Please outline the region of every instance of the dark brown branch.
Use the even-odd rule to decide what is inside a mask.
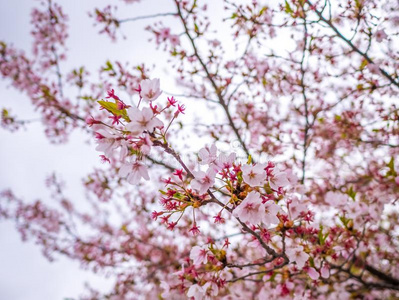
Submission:
[[[288,264],[288,259],[283,262],[283,263],[272,268],[267,270],[262,271],[252,272],[240,277],[229,280],[228,282],[235,282],[237,281],[246,279],[248,277],[256,275],[266,274],[271,272],[277,269],[281,269],[283,267]]]

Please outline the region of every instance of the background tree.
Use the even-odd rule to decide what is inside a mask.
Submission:
[[[153,19],[153,24],[145,28],[153,36],[147,51],[163,51],[169,56],[165,78],[156,79],[152,74],[159,67],[137,62],[135,66],[116,60],[105,61],[96,78],[83,65],[62,73],[61,63],[67,58],[67,18],[58,2],[47,0],[32,11],[33,54],[28,55],[5,41],[0,44],[0,73],[13,87],[25,93],[39,113],[46,134],[53,143],[66,143],[72,131],[84,131],[96,143],[103,165],[93,170],[84,180],[89,209],[83,210],[65,195],[62,180],[53,174],[46,182],[58,207],[47,206],[41,201],[25,202],[9,189],[1,193],[0,216],[14,221],[22,237],[35,239],[50,260],[59,253],[79,261],[84,267],[112,275],[115,286],[106,296],[90,289],[85,299],[138,299],[218,298],[222,299],[345,298],[393,299],[399,296],[398,210],[399,180],[397,159],[399,146],[399,117],[396,94],[399,89],[397,40],[399,16],[397,4],[392,1],[295,1],[257,2],[225,1],[219,19],[209,18],[209,12],[217,4],[204,1],[170,1],[170,11],[120,19],[116,5],[93,9],[90,14],[99,30],[115,42],[126,37],[121,30],[143,19]],[[2,127],[13,131],[29,124],[8,110],[2,109]],[[163,82],[169,83],[174,79],[179,93],[171,93]],[[190,123],[180,121],[183,113],[194,117]],[[146,5],[137,1],[124,1],[133,5]],[[199,139],[202,146],[197,148],[192,139]]]

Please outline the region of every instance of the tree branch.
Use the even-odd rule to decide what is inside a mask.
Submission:
[[[315,8],[311,1],[307,0],[306,1],[313,11],[317,14],[321,21],[322,21],[326,24],[335,32],[337,36],[353,49],[356,52],[364,58],[365,58],[368,63],[373,64],[374,64],[374,61],[364,52],[363,52],[358,48],[348,39],[332,24],[331,20],[328,20],[324,17],[323,17],[322,13]],[[379,67],[379,69],[383,76],[385,77],[393,84],[397,87],[399,87],[399,82],[397,81],[383,69]]]
[[[225,101],[222,95],[220,90],[209,71],[206,65],[199,54],[194,40],[190,33],[185,20],[183,16],[181,11],[179,2],[175,0],[178,12],[178,15],[180,18],[184,27],[185,34],[188,38],[192,46],[194,53],[195,57],[197,58],[203,69],[206,74],[207,79],[209,80],[217,96],[219,104],[221,105],[228,119],[228,121],[238,140],[241,145],[247,156],[250,156],[250,153],[243,140],[237,128],[234,123],[231,115],[228,109],[227,103]]]

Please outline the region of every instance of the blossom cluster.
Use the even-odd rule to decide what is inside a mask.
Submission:
[[[86,122],[93,128],[97,142],[96,150],[100,151],[104,153],[101,157],[103,161],[110,161],[114,156],[116,151],[120,151],[118,160],[122,163],[119,170],[119,174],[132,184],[138,184],[140,179],[149,180],[148,168],[142,161],[143,157],[150,154],[154,141],[159,140],[164,140],[167,131],[173,121],[180,113],[184,113],[185,107],[181,105],[172,97],[168,99],[165,107],[161,108],[152,103],[159,98],[162,93],[159,79],[147,79],[142,81],[137,90],[139,97],[138,105],[128,105],[115,94],[114,90],[110,90],[106,98],[114,101],[99,101],[101,108],[107,111],[112,122],[109,124],[96,120],[90,116],[86,117]],[[161,114],[166,110],[177,105],[177,108],[166,129],[160,118]]]

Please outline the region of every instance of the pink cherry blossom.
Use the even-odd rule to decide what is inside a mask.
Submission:
[[[298,269],[302,269],[307,261],[309,257],[309,255],[303,251],[303,246],[296,246],[298,247],[288,248],[286,251],[286,253],[291,263],[292,262],[296,262]]]
[[[203,247],[197,246],[195,246],[191,249],[190,254],[190,259],[193,260],[194,265],[197,265],[206,264],[208,260],[207,257],[208,249]]]
[[[227,169],[232,167],[236,159],[236,154],[234,153],[230,153],[229,155],[222,153],[221,153],[214,162],[215,167],[219,170],[222,169],[226,168]]]
[[[103,152],[107,156],[111,156],[112,154],[113,149],[117,147],[116,145],[116,141],[117,135],[104,129],[101,129],[97,130],[96,135],[98,146],[97,144],[96,150],[99,151]]]
[[[343,193],[329,191],[329,192],[326,193],[325,199],[326,203],[335,207],[342,207],[346,205],[348,201],[348,195],[341,194]]]
[[[153,101],[157,99],[162,93],[160,89],[160,81],[159,79],[155,79],[149,80],[151,79],[145,79],[147,80],[143,80],[140,84],[141,90],[140,94],[144,101]]]
[[[280,210],[280,207],[271,201],[267,201],[266,203],[262,205],[264,208],[264,215],[262,220],[265,225],[268,226],[272,224],[277,224],[280,222],[278,216],[277,218],[277,214]]]
[[[384,30],[382,29],[381,29],[377,31],[376,30],[375,35],[377,42],[381,43],[382,41],[388,37]]]
[[[180,39],[178,35],[170,35],[169,38],[170,44],[171,42],[172,47],[176,47],[176,46],[180,45]]]
[[[214,185],[215,181],[216,171],[212,168],[208,168],[208,169],[206,173],[202,171],[193,171],[194,178],[191,182],[191,187],[199,191],[200,194],[204,194],[210,187]]]
[[[131,107],[126,111],[131,121],[126,125],[126,130],[130,131],[134,135],[139,135],[145,131],[152,132],[156,127],[160,128],[163,127],[163,123],[158,118],[154,116],[153,111],[149,108],[144,108],[141,110],[135,107]]]
[[[233,211],[233,216],[240,219],[243,222],[248,222],[252,224],[259,224],[263,220],[265,216],[265,212],[264,207],[259,193],[252,191],[247,196]]]
[[[203,289],[205,293],[206,297],[206,299],[211,299],[217,296],[219,291],[217,284],[214,282],[208,282],[203,285]]]
[[[199,154],[198,152],[199,159],[199,163],[202,165],[210,164],[214,162],[217,158],[217,147],[213,144],[212,143],[211,147],[207,147],[200,149]]]
[[[277,171],[273,176],[269,178],[269,183],[271,188],[277,191],[280,187],[285,187],[289,185],[290,185],[289,176],[291,176],[292,173],[291,173],[287,171],[283,172]]]
[[[313,267],[310,267],[307,271],[308,274],[311,279],[315,280],[319,279],[320,275]]]
[[[289,210],[292,221],[298,218],[302,212],[306,212],[308,209],[307,205],[299,200],[298,197],[294,196],[294,198],[293,196],[289,205]]]
[[[248,184],[253,187],[260,186],[264,184],[267,176],[265,169],[266,165],[264,164],[258,164],[253,166],[249,165],[244,165],[240,168],[242,169],[242,174],[244,181]]]
[[[142,163],[138,161],[134,161],[136,162],[128,162],[122,165],[122,166],[119,171],[119,175],[123,177],[127,177],[127,181],[131,184],[135,185],[139,183],[140,179],[142,178],[148,181],[150,178],[148,172],[148,168]]]
[[[195,284],[191,286],[190,287],[187,293],[187,296],[191,298],[192,296],[194,299],[195,300],[202,300],[205,294],[204,288],[197,284]]]
[[[127,144],[126,140],[122,139],[120,135],[117,134],[117,132],[109,128],[107,128],[101,125],[95,125],[94,129],[96,133],[96,138],[97,144],[96,150],[103,152],[105,156],[109,158],[113,156],[113,152],[118,148],[122,149],[121,150],[120,155],[120,159],[123,159],[127,154]]]
[[[324,264],[320,271],[321,272],[321,276],[324,278],[329,278],[330,275],[329,268]]]
[[[83,267],[112,276],[113,285],[105,294],[89,289],[87,299],[241,299],[348,299],[354,295],[366,299],[398,299],[399,272],[395,267],[399,257],[396,240],[398,192],[398,108],[395,102],[399,85],[397,51],[399,36],[395,32],[399,19],[394,0],[376,6],[377,1],[361,1],[361,9],[343,0],[329,7],[331,18],[324,11],[323,1],[287,1],[283,4],[255,0],[247,5],[224,0],[225,14],[214,13],[214,1],[171,1],[164,11],[141,10],[121,11],[130,0],[116,1],[104,8],[93,8],[95,25],[115,40],[118,30],[125,31],[137,49],[144,49],[155,60],[127,62],[115,52],[110,52],[109,59],[96,66],[87,65],[70,70],[63,62],[67,54],[68,17],[55,1],[43,0],[32,13],[32,51],[17,49],[12,42],[0,41],[0,77],[29,99],[38,117],[23,119],[25,109],[15,101],[16,116],[1,108],[0,126],[10,129],[28,126],[31,122],[41,121],[51,142],[65,142],[71,132],[91,130],[97,135],[96,147],[104,164],[83,177],[90,210],[67,198],[63,184],[54,178],[45,180],[53,203],[20,200],[9,191],[0,191],[0,218],[13,220],[23,239],[33,239],[50,260],[61,254],[78,261]],[[168,72],[169,91],[197,101],[178,102],[174,97],[163,97],[159,79],[144,79],[161,70]],[[232,140],[237,141],[237,153],[221,153],[215,146],[227,147]],[[220,15],[232,16],[223,30],[214,31]],[[212,143],[199,151],[197,163],[190,151],[204,141]],[[271,162],[260,164],[244,163],[249,157],[260,163],[265,159],[280,161],[281,169]],[[146,41],[139,39],[141,23],[152,36]],[[13,158],[21,165],[22,155],[5,151],[3,156]],[[149,172],[143,159],[148,159],[154,178],[148,184]],[[100,101],[108,90],[109,102]],[[292,170],[302,177],[300,185]],[[71,156],[79,166],[79,156]],[[354,36],[346,29],[357,29]],[[227,55],[228,47],[237,49]],[[95,50],[104,50],[93,42]],[[284,43],[274,43],[274,36]],[[125,24],[141,19],[132,26]]]

